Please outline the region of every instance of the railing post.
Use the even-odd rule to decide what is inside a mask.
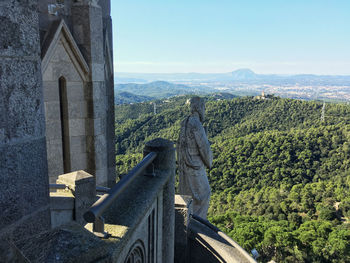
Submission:
[[[83,214],[89,209],[94,202],[96,197],[96,191],[95,180],[93,176],[89,174],[82,170],[77,171],[70,173],[64,174],[59,176],[57,182],[59,184],[63,184],[67,185],[70,190],[72,190],[75,200],[74,214],[74,218],[78,223],[83,225],[87,222],[83,219]]]
[[[146,143],[144,150],[144,156],[151,152],[158,152],[157,158],[153,162],[155,174],[158,175],[158,174],[162,175],[169,176],[169,179],[165,186],[163,190],[163,209],[162,232],[162,262],[174,262],[174,258],[175,222],[174,202],[175,190],[175,171],[176,167],[175,162],[175,149],[172,142],[161,138],[158,138],[153,140]]]

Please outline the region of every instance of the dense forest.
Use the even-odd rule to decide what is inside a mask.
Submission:
[[[212,191],[211,204],[209,210],[209,220],[228,234],[249,252],[255,247],[259,254],[258,262],[267,262],[271,260],[278,262],[350,262],[350,106],[345,104],[326,104],[324,121],[321,120],[323,102],[286,99],[274,97],[265,100],[246,97],[230,99],[208,96],[206,106],[206,120],[204,125],[208,127],[208,135],[211,142],[214,156],[213,168],[208,173]],[[153,102],[157,104],[157,114],[154,113],[154,105],[149,103],[116,106],[116,130],[117,172],[121,175],[140,160],[144,141],[159,137],[166,138],[176,142],[181,120],[189,113],[185,103],[189,96],[181,96],[166,100]]]

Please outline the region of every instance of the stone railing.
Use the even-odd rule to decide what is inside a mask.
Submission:
[[[71,233],[70,239],[72,243],[79,244],[79,239],[84,237],[85,241],[89,235],[90,247],[99,247],[98,252],[90,255],[92,262],[94,258],[107,259],[111,262],[174,262],[175,218],[174,202],[175,162],[175,150],[172,142],[162,139],[157,139],[146,143],[144,150],[144,159],[111,189],[96,189],[94,180],[92,176],[82,171],[61,175],[57,181],[57,185],[52,185],[52,188],[63,188],[62,184],[67,187],[50,193],[51,199],[51,212],[53,225],[58,227],[52,231],[62,230]],[[75,247],[76,262],[86,257],[83,247]],[[102,196],[95,195],[97,191],[108,192]],[[65,253],[59,256],[64,263]],[[80,229],[76,224],[77,223],[85,227]],[[90,233],[84,233],[84,228]],[[83,254],[78,254],[80,249]],[[82,244],[87,242],[82,240]]]
[[[110,234],[104,231],[104,219],[101,214],[108,210],[114,202],[128,187],[138,176],[142,175],[155,176],[153,169],[152,169],[151,173],[146,173],[146,169],[150,166],[157,156],[157,152],[150,152],[144,157],[142,161],[138,164],[126,175],[111,189],[94,203],[88,211],[84,215],[84,219],[88,222],[93,224],[93,232],[98,236],[102,237],[106,237]]]

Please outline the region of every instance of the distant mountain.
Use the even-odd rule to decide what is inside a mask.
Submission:
[[[157,74],[159,73],[146,74],[132,73],[117,73],[118,79],[126,78],[127,79],[134,78],[147,81],[154,81],[158,80],[188,83],[216,83],[243,84],[266,85],[302,85],[306,86],[309,85],[330,86],[334,85],[341,86],[350,86],[350,76],[344,75],[318,75],[308,74],[288,75],[266,74],[257,74],[249,69],[240,69],[227,73],[211,73],[207,74],[195,73]]]
[[[251,70],[249,69],[239,69],[237,70],[232,72],[232,78],[235,80],[244,80],[255,79],[260,75],[258,75]]]
[[[138,103],[143,102],[153,100],[155,99],[153,97],[138,95],[132,94],[134,93],[127,92],[123,91],[125,92],[116,92],[115,97],[115,105],[122,104]]]
[[[122,92],[129,92],[134,94],[138,96],[144,96],[151,97],[157,99],[166,98],[180,95],[193,94],[205,94],[215,91],[212,89],[201,86],[202,87],[198,87],[188,86],[180,84],[175,84],[164,81],[156,81],[151,83],[139,84],[134,83],[120,84],[115,84],[115,93]]]

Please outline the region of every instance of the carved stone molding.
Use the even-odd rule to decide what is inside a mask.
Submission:
[[[143,243],[139,240],[134,243],[134,244],[131,248],[129,253],[125,261],[125,263],[144,263],[146,262],[145,251]]]

